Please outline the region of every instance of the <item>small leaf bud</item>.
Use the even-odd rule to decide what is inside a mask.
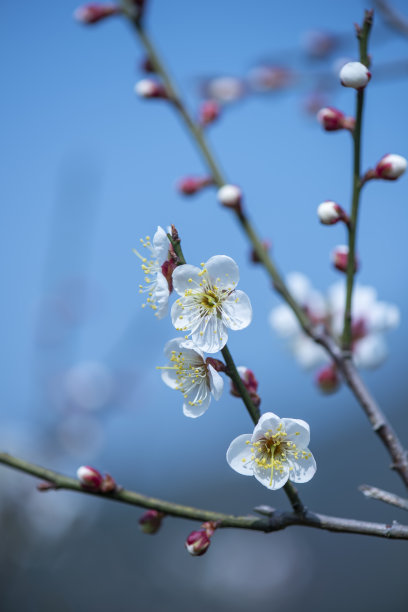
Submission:
[[[103,478],[100,472],[94,468],[87,466],[80,466],[77,471],[77,477],[83,487],[94,490],[99,490],[103,482]]]
[[[185,542],[185,546],[188,552],[193,556],[200,556],[204,554],[207,550],[211,542],[210,537],[207,533],[205,529],[201,529],[190,533]]]
[[[233,208],[237,210],[240,210],[242,198],[242,193],[239,187],[235,185],[227,184],[221,187],[218,191],[217,196],[220,203],[224,206],[229,208]]]
[[[139,526],[142,532],[148,534],[155,534],[160,528],[165,514],[156,510],[147,510],[139,519]]]
[[[332,252],[331,256],[334,267],[338,270],[342,272],[347,272],[348,259],[349,249],[347,245],[338,245]],[[356,256],[354,262],[354,272],[356,272],[359,267],[359,263]]]
[[[262,261],[259,256],[255,249],[252,249],[250,253],[250,261],[253,263],[259,263]],[[266,240],[262,241],[262,246],[266,254],[268,253],[272,246],[272,244],[269,240]]]
[[[335,392],[338,388],[340,384],[340,379],[335,364],[332,364],[323,368],[317,373],[315,381],[317,386],[323,393],[328,394]]]
[[[108,474],[104,474],[103,480],[99,488],[101,492],[105,493],[109,493],[113,492],[117,490],[117,485],[113,477]]]
[[[321,223],[327,225],[331,225],[336,223],[339,221],[343,221],[347,222],[348,218],[345,212],[338,204],[333,201],[324,201],[318,206],[317,211],[318,217]]]
[[[350,87],[359,90],[364,88],[368,83],[371,77],[371,74],[365,65],[359,62],[347,62],[342,68],[339,73],[341,84],[346,87]]]
[[[407,160],[403,157],[399,155],[395,154],[387,154],[378,162],[374,170],[375,178],[379,178],[389,180],[395,180],[401,176],[405,172],[407,168]]]
[[[77,8],[74,12],[74,18],[79,22],[87,25],[94,24],[107,17],[120,13],[120,8],[116,5],[112,4],[108,4],[104,5],[103,4],[91,3]]]
[[[139,97],[148,99],[151,98],[156,98],[167,99],[167,94],[165,89],[163,85],[152,79],[142,79],[135,84],[134,89],[135,92]]]

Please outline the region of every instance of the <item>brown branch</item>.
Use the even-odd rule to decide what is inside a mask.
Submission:
[[[405,510],[408,510],[408,499],[403,498],[397,495],[369,485],[363,485],[359,486],[359,490],[367,497],[378,500]]]

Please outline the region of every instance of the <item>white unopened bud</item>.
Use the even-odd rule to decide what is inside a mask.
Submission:
[[[103,478],[100,472],[94,468],[90,466],[80,466],[77,471],[77,477],[83,487],[95,490],[99,490],[100,487],[103,481]]]
[[[399,155],[395,154],[387,154],[379,161],[374,171],[376,178],[380,178],[388,180],[395,180],[405,172],[407,168],[407,160],[403,157]]]
[[[135,93],[140,97],[145,98],[167,98],[166,92],[163,85],[151,79],[142,79],[135,84],[134,89]]]
[[[235,185],[228,184],[221,187],[218,191],[217,196],[220,203],[224,206],[232,208],[239,208],[241,203],[242,193],[239,187]]]
[[[317,212],[319,219],[322,224],[331,225],[336,223],[347,218],[345,213],[339,205],[333,201],[325,201],[318,206]]]
[[[371,74],[365,65],[359,62],[349,62],[344,65],[339,74],[341,83],[343,86],[357,89],[361,89],[365,87],[371,78]]]

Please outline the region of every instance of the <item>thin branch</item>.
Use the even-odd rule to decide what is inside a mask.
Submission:
[[[130,505],[157,510],[171,516],[203,522],[210,521],[216,521],[219,528],[234,528],[254,530],[268,533],[280,530],[293,525],[306,526],[336,532],[351,533],[396,539],[408,540],[408,526],[394,522],[390,525],[328,516],[311,512],[301,514],[294,512],[275,512],[265,518],[260,518],[253,516],[238,516],[198,509],[146,496],[133,491],[123,489],[110,493],[103,493],[83,488],[77,480],[4,453],[0,453],[0,463],[52,483],[54,489],[69,490]]]
[[[390,3],[385,0],[374,0],[374,4],[381,13],[387,25],[405,36],[408,36],[408,18],[404,16],[395,9]]]
[[[359,490],[367,497],[378,500],[397,507],[408,511],[408,499],[403,498],[397,495],[375,487],[368,485],[363,485],[359,486]]]

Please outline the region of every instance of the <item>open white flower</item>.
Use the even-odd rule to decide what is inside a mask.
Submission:
[[[167,313],[168,300],[170,294],[168,282],[162,271],[162,267],[167,259],[170,244],[166,233],[162,227],[158,226],[152,242],[149,236],[144,239],[140,239],[142,245],[150,251],[150,256],[145,257],[133,248],[133,251],[142,261],[141,267],[145,275],[145,279],[146,286],[139,284],[139,293],[148,293],[148,297],[141,307],[150,306],[159,319],[163,318]]]
[[[234,439],[228,449],[226,457],[231,468],[243,475],[254,476],[260,482],[269,489],[275,490],[284,486],[288,480],[298,483],[308,482],[314,475],[316,471],[316,463],[312,454],[308,448],[310,437],[309,425],[302,420],[287,418],[281,419],[273,413],[269,412],[262,415],[252,434],[243,434]]]
[[[164,351],[170,362],[168,366],[162,367],[162,380],[171,388],[181,391],[184,398],[183,411],[186,416],[194,418],[201,416],[207,409],[211,400],[211,394],[217,401],[222,394],[224,381],[220,375],[211,364],[205,361],[203,353],[189,340],[182,338],[175,338],[166,344]]]
[[[239,330],[248,326],[252,318],[252,310],[250,300],[244,292],[235,289],[239,279],[239,269],[234,260],[224,255],[210,257],[207,263],[202,263],[200,268],[187,264],[177,267],[173,273],[173,287],[180,296],[172,306],[171,315],[173,324],[177,330],[183,331],[190,330],[191,339],[198,348],[209,353],[215,353],[224,347],[228,339],[227,327],[233,330]]]

